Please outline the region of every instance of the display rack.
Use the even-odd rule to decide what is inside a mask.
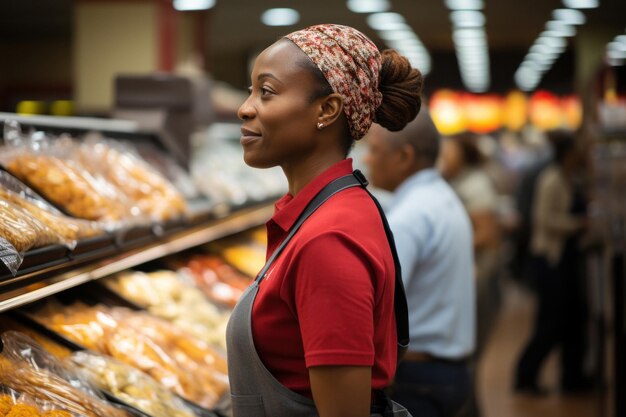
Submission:
[[[90,281],[98,279],[153,260],[207,243],[265,223],[271,216],[273,209],[272,204],[263,204],[256,207],[252,207],[240,210],[222,219],[218,219],[177,232],[151,243],[142,245],[115,255],[85,262],[71,261],[43,269],[0,282],[0,312],[26,304]]]

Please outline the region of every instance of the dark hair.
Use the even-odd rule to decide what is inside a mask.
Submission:
[[[417,116],[421,107],[421,94],[423,86],[423,77],[420,71],[412,67],[408,59],[392,49],[382,50],[382,65],[379,77],[379,90],[383,96],[383,101],[376,113],[376,122],[390,131],[400,131]]]
[[[452,142],[456,143],[460,150],[465,164],[469,166],[479,166],[485,162],[485,158],[478,146],[476,136],[467,132],[452,136],[450,139]]]
[[[554,161],[560,164],[564,161],[566,156],[574,149],[576,144],[575,137],[573,133],[568,131],[559,129],[560,130],[554,130],[547,132],[548,139],[550,143],[553,150],[553,155]]]

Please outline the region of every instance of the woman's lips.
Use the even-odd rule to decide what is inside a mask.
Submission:
[[[241,136],[240,141],[241,145],[244,145],[249,144],[261,138],[260,134],[244,128],[241,128]]]

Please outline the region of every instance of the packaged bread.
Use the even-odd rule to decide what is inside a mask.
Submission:
[[[86,343],[92,349],[115,358],[146,373],[177,394],[206,408],[213,408],[228,390],[228,381],[225,357],[207,343],[163,320],[143,312],[138,312],[119,307],[111,308],[102,305],[88,306],[79,304],[65,308],[56,314],[34,313],[38,320],[56,331],[78,343]]]
[[[151,313],[168,321],[207,343],[214,344],[225,350],[225,330],[230,314],[209,301],[200,289],[176,272],[162,270],[149,273],[130,271],[122,273],[104,280],[105,285],[123,297],[145,308]]]
[[[8,241],[18,252],[23,253],[30,249],[44,246],[52,244],[61,243],[61,239],[47,226],[31,215],[23,209],[0,197],[0,236]]]
[[[120,201],[124,199],[119,191],[101,178],[93,177],[79,162],[49,154],[24,151],[25,152],[15,152],[10,160],[4,163],[6,168],[14,175],[36,189],[40,193],[44,195],[47,199],[73,216],[87,220],[118,221],[132,217],[131,209]]]
[[[101,389],[108,391],[116,397],[148,414],[153,417],[196,417],[186,404],[151,377],[124,363],[113,358],[96,353],[83,351],[73,353],[69,361],[81,370],[89,379],[93,383]]]
[[[59,409],[54,403],[46,401],[38,401],[22,393],[16,391],[7,387],[0,387],[0,417],[74,417],[76,416],[66,410]]]
[[[16,332],[7,332],[2,335],[4,348],[0,357],[0,384],[27,395],[36,401],[53,403],[73,416],[100,417],[131,417],[128,413],[112,406],[103,399],[98,392],[84,379],[50,355],[33,341],[27,337]],[[39,412],[36,407],[31,405],[32,408],[19,410],[25,412]],[[51,412],[56,410],[45,410]]]
[[[27,186],[5,171],[0,171],[0,198],[10,202],[20,207],[36,218],[47,226],[63,239],[67,242],[90,237],[104,233],[104,225],[96,222],[73,218],[65,215],[60,211],[49,203]]]
[[[180,217],[186,212],[186,201],[182,194],[162,175],[141,158],[132,148],[95,136],[88,138],[80,145],[79,158],[93,174],[101,175],[125,193],[127,197],[137,205],[141,211],[157,221],[164,221]]]

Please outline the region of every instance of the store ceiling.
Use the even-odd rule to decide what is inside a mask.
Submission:
[[[246,63],[246,58],[259,51],[287,32],[312,24],[330,22],[351,25],[363,31],[380,45],[385,45],[366,24],[366,15],[349,12],[344,0],[217,0],[217,5],[211,12],[209,35],[210,54],[215,61],[230,59],[239,55],[241,63]],[[486,32],[490,51],[492,76],[512,84],[512,75],[528,50],[551,16],[552,10],[563,7],[561,0],[485,0]],[[449,79],[452,85],[460,84],[451,36],[452,28],[444,0],[390,0],[393,11],[401,13],[433,57],[433,79]],[[70,37],[73,0],[0,0],[0,41],[58,37]],[[587,17],[587,26],[614,28],[623,32],[626,27],[626,0],[600,0],[600,8],[583,11]],[[290,7],[300,11],[301,19],[294,27],[267,27],[260,22],[260,14],[270,7]],[[240,85],[247,69],[243,68],[240,75],[224,74],[228,81]],[[570,78],[573,71],[571,54],[565,53],[564,60],[568,62]],[[570,50],[574,40],[570,39]],[[555,68],[560,68],[557,61]]]

